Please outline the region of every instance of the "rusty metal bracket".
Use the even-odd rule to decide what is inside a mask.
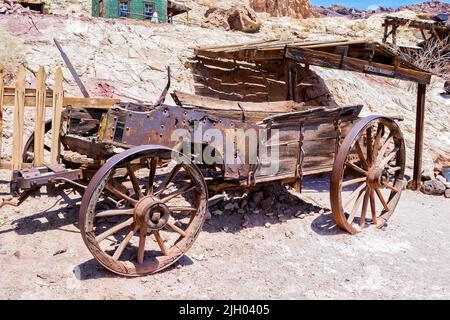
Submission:
[[[78,180],[82,178],[82,173],[81,169],[66,169],[63,164],[34,168],[30,168],[21,170],[14,173],[11,185],[12,192],[17,194],[19,190],[27,190],[41,187],[42,186],[57,183],[63,178],[71,180]]]
[[[166,86],[161,94],[160,98],[158,100],[155,104],[155,106],[159,106],[163,104],[166,98],[166,97],[171,85],[171,70],[169,65],[167,68],[167,74],[168,78],[167,81]]]

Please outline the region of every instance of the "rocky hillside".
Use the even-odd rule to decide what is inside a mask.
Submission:
[[[186,64],[194,46],[218,45],[272,38],[307,40],[358,39],[381,41],[383,14],[374,15],[364,20],[352,20],[342,17],[295,19],[288,17],[271,17],[266,13],[258,15],[263,24],[259,33],[250,34],[223,30],[218,28],[204,28],[200,26],[204,13],[211,3],[226,8],[227,3],[240,1],[205,1],[184,1],[188,5],[205,11],[190,14],[194,22],[189,26],[183,24],[167,25],[153,25],[137,21],[110,20],[74,14],[66,15],[16,15],[0,16],[0,40],[5,48],[0,53],[0,60],[6,63],[9,71],[8,81],[12,85],[14,78],[14,66],[25,61],[28,72],[27,79],[30,85],[35,81],[34,75],[42,63],[50,73],[48,84],[51,84],[55,67],[63,64],[58,51],[53,43],[53,37],[59,38],[92,95],[102,97],[118,97],[125,100],[151,102],[156,100],[165,84],[166,78],[165,67],[170,64],[173,72],[172,89],[193,92],[193,78]],[[336,102],[342,105],[361,103],[365,106],[363,114],[403,115],[405,119],[401,124],[407,138],[408,154],[408,165],[412,166],[412,150],[414,142],[415,94],[409,84],[373,76],[314,68],[325,80]],[[427,168],[433,169],[433,158],[437,159],[440,153],[450,157],[450,100],[440,96],[443,81],[436,79],[427,96],[426,132],[425,139]],[[416,44],[418,33],[412,30],[402,29],[399,33],[400,44]],[[80,96],[79,91],[66,68],[64,68],[67,94]],[[403,11],[395,14],[404,17],[415,17],[415,12]],[[80,11],[85,11],[89,1],[76,2]],[[31,132],[33,114],[29,113],[27,132]],[[6,121],[10,120],[11,112],[8,108],[5,112]],[[63,6],[58,7],[55,2],[51,8],[63,10]],[[9,154],[8,148],[2,156]],[[6,141],[11,136],[7,132]]]

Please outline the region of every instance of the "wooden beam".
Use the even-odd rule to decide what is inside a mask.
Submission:
[[[3,75],[4,69],[3,65],[0,64],[0,167],[2,163],[1,157],[2,153],[2,147],[3,127],[3,108],[4,104],[3,100],[4,90],[4,84]]]
[[[43,66],[40,66],[37,77],[36,100],[35,124],[34,139],[34,166],[42,166],[44,163],[44,147],[45,125],[45,113],[46,91],[46,74]]]
[[[114,106],[120,104],[120,99],[98,98],[88,98],[68,97],[63,97],[63,106],[66,107],[70,106],[76,108],[99,109],[109,109]]]
[[[349,57],[344,57],[335,54],[303,48],[294,48],[288,47],[286,51],[286,58],[294,60],[300,63],[306,63],[313,65],[356,72],[365,73],[415,82],[425,84],[429,84],[431,79],[431,74],[429,73],[398,67],[377,63],[367,61]]]
[[[425,103],[426,89],[426,85],[419,83],[417,93],[416,123],[415,138],[414,164],[413,173],[413,179],[408,186],[413,190],[419,190],[421,185],[422,165],[423,143],[424,139]]]
[[[51,159],[51,165],[58,164],[60,155],[60,136],[61,122],[63,107],[63,95],[64,97],[63,88],[63,75],[62,71],[59,66],[56,71],[55,78],[55,82],[53,92],[52,129],[51,127],[52,136]]]
[[[12,170],[20,170],[22,167],[23,136],[24,128],[24,114],[25,92],[25,79],[26,73],[24,65],[20,65],[17,75],[17,81],[15,89],[15,98],[14,109],[13,116],[14,114],[13,127],[13,139],[12,162]]]
[[[294,61],[290,59],[286,59],[285,62],[286,83],[287,95],[287,100],[297,101],[296,100],[296,89],[298,80],[297,79],[297,63]]]

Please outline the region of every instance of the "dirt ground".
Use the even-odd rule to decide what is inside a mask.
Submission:
[[[44,188],[40,197],[27,200],[20,208],[3,207],[0,211],[0,299],[233,299],[394,299],[450,299],[449,249],[450,239],[450,200],[443,197],[433,197],[410,191],[405,191],[394,215],[385,230],[371,229],[352,237],[335,227],[328,212],[328,177],[306,179],[303,193],[323,205],[324,211],[315,205],[312,215],[307,209],[303,219],[288,215],[282,219],[268,216],[263,212],[250,214],[247,228],[242,228],[243,216],[237,213],[215,216],[205,224],[204,230],[188,254],[167,270],[155,275],[139,278],[124,278],[106,271],[92,257],[82,241],[78,227],[78,195],[69,193],[70,189],[48,196]],[[6,195],[8,175],[7,171],[0,171],[0,196]],[[298,210],[312,207],[307,205],[299,205]]]

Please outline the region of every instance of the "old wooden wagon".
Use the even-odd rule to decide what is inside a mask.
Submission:
[[[264,183],[282,182],[300,190],[303,176],[331,171],[330,195],[332,214],[338,226],[353,234],[370,226],[384,226],[394,211],[404,187],[405,146],[401,131],[395,120],[382,116],[358,117],[363,106],[330,107],[306,105],[294,97],[297,85],[292,74],[299,64],[289,60],[286,85],[290,99],[282,101],[247,101],[227,100],[178,92],[172,94],[176,106],[164,104],[165,91],[157,103],[151,105],[127,103],[112,99],[64,97],[61,68],[56,69],[54,89],[46,88],[44,68],[39,69],[36,88],[25,88],[25,69],[20,65],[15,88],[0,86],[0,100],[4,106],[14,106],[14,127],[12,161],[1,166],[13,169],[11,191],[17,199],[4,200],[3,204],[18,205],[42,185],[69,184],[83,192],[78,225],[84,242],[95,258],[106,268],[121,275],[136,276],[158,272],[177,261],[193,244],[202,228],[208,208],[208,190],[237,189],[251,188]],[[24,108],[35,107],[35,132],[23,146]],[[52,107],[52,121],[45,122],[45,107]],[[220,136],[233,137],[222,144],[212,140]],[[204,159],[205,153],[216,160],[208,164]],[[216,62],[226,65],[226,59],[216,57]],[[205,59],[208,51],[203,49],[201,59]],[[196,138],[199,126],[204,134]],[[252,133],[258,138],[252,141]],[[342,57],[341,66],[346,63]]]

